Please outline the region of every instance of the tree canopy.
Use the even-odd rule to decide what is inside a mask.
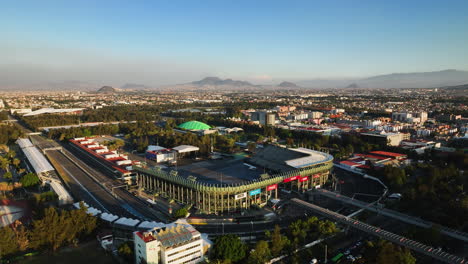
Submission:
[[[247,246],[242,242],[238,236],[231,234],[223,235],[216,238],[214,242],[214,245],[211,252],[211,258],[217,260],[222,261],[228,263],[233,262],[237,262],[245,258],[246,254]]]

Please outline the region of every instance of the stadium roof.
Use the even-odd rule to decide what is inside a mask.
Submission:
[[[250,160],[250,162],[256,165],[276,171],[282,172],[284,171],[288,171],[295,168],[301,168],[313,165],[321,162],[325,162],[334,159],[328,154],[311,150],[304,148],[290,149],[272,145],[268,145],[263,149],[259,150]]]
[[[178,126],[180,128],[186,129],[189,130],[207,130],[211,128],[210,126],[202,122],[196,121],[189,121],[184,123],[183,123]]]
[[[332,157],[328,154],[321,152],[316,151],[305,148],[292,148],[288,150],[290,150],[307,154],[307,156],[295,159],[293,159],[285,161],[286,164],[292,167],[296,168],[300,168],[309,166],[332,159]]]

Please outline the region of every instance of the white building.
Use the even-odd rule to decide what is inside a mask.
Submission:
[[[329,112],[332,114],[336,114],[343,113],[345,112],[345,109],[340,109],[336,108],[338,109],[333,109]]]
[[[401,112],[393,112],[391,117],[393,121],[397,121],[406,122],[408,119],[412,117],[412,115],[411,113]]]
[[[308,117],[314,119],[322,118],[323,114],[322,112],[314,111],[308,113]]]
[[[201,235],[193,226],[186,224],[171,224],[164,227],[157,227],[145,232],[138,231],[134,233],[135,250],[136,263],[139,264],[143,263],[152,264],[174,264],[197,263],[203,259],[203,241]]]

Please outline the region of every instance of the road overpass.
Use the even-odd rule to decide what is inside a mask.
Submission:
[[[389,232],[378,227],[373,226],[343,215],[315,205],[296,198],[294,198],[290,201],[304,208],[315,212],[321,215],[364,232],[368,233],[412,250],[419,253],[441,261],[446,263],[455,264],[462,264],[467,263],[465,259],[455,255],[453,255],[443,251],[421,243],[393,233]]]
[[[423,220],[420,218],[401,213],[393,210],[382,208],[377,204],[370,204],[336,193],[323,189],[318,189],[313,192],[326,197],[332,199],[345,203],[374,212],[389,217],[399,220],[403,222],[424,228],[430,228],[434,226],[438,227],[441,233],[450,237],[467,242],[468,242],[468,234],[455,229],[450,228],[442,226],[438,224]]]

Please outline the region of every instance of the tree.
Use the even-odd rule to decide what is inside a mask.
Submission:
[[[268,242],[264,241],[265,240],[261,240],[256,243],[255,249],[251,251],[251,252],[248,259],[248,264],[263,264],[267,262],[271,257],[271,253],[269,247]]]
[[[22,186],[27,188],[30,187],[34,186],[40,183],[39,177],[36,174],[32,173],[26,173],[20,180],[20,184],[21,182]]]
[[[402,264],[415,264],[416,260],[411,253],[407,248],[403,248],[384,240],[381,240],[376,243],[378,244],[368,243],[366,246],[364,253],[364,259],[363,259],[366,263],[389,264],[397,263]]]
[[[12,179],[12,173],[10,172],[6,172],[3,176],[3,178],[9,181],[13,180]]]
[[[16,253],[19,249],[18,250],[18,246],[16,243],[12,243],[15,239],[15,234],[13,230],[8,226],[0,228],[0,257],[2,257]]]
[[[29,246],[29,233],[19,220],[17,220],[13,223],[12,227],[12,231],[13,230],[15,234],[15,238],[19,251],[25,251]]]
[[[318,224],[318,231],[321,236],[326,236],[337,232],[338,230],[335,224],[336,223],[331,222],[331,221],[326,220],[324,221],[319,221]]]
[[[13,150],[9,150],[7,154],[6,153],[6,158],[10,159],[11,160],[16,157],[16,152]]]
[[[14,158],[12,162],[13,165],[17,168],[19,168],[19,166],[21,162],[21,160],[17,158]]]
[[[10,165],[10,160],[4,157],[0,157],[0,168],[4,170],[8,170],[8,166]]]
[[[211,257],[216,260],[225,262],[229,263],[230,262],[236,262],[245,258],[246,254],[246,245],[242,242],[238,236],[231,234],[227,234],[229,235],[225,235],[217,237],[214,243],[213,249],[212,250]]]
[[[180,208],[176,210],[173,215],[174,215],[175,218],[183,218],[187,216],[188,212],[189,211],[185,208]]]
[[[289,239],[285,236],[281,234],[281,230],[279,226],[275,224],[275,227],[273,231],[270,235],[271,243],[271,254],[274,256],[278,256],[286,246],[290,243]]]
[[[59,211],[52,207],[45,209],[44,216],[40,219],[33,221],[30,239],[31,247],[35,249],[45,248],[49,248],[55,251],[60,247],[68,243],[76,243],[76,242],[80,235],[89,235],[96,227],[96,218],[86,213],[86,208],[81,204],[80,209],[69,211]]]
[[[118,248],[118,255],[125,259],[127,262],[131,262],[133,259],[134,252],[133,251],[133,246],[131,242],[124,242],[126,243],[122,243]]]

